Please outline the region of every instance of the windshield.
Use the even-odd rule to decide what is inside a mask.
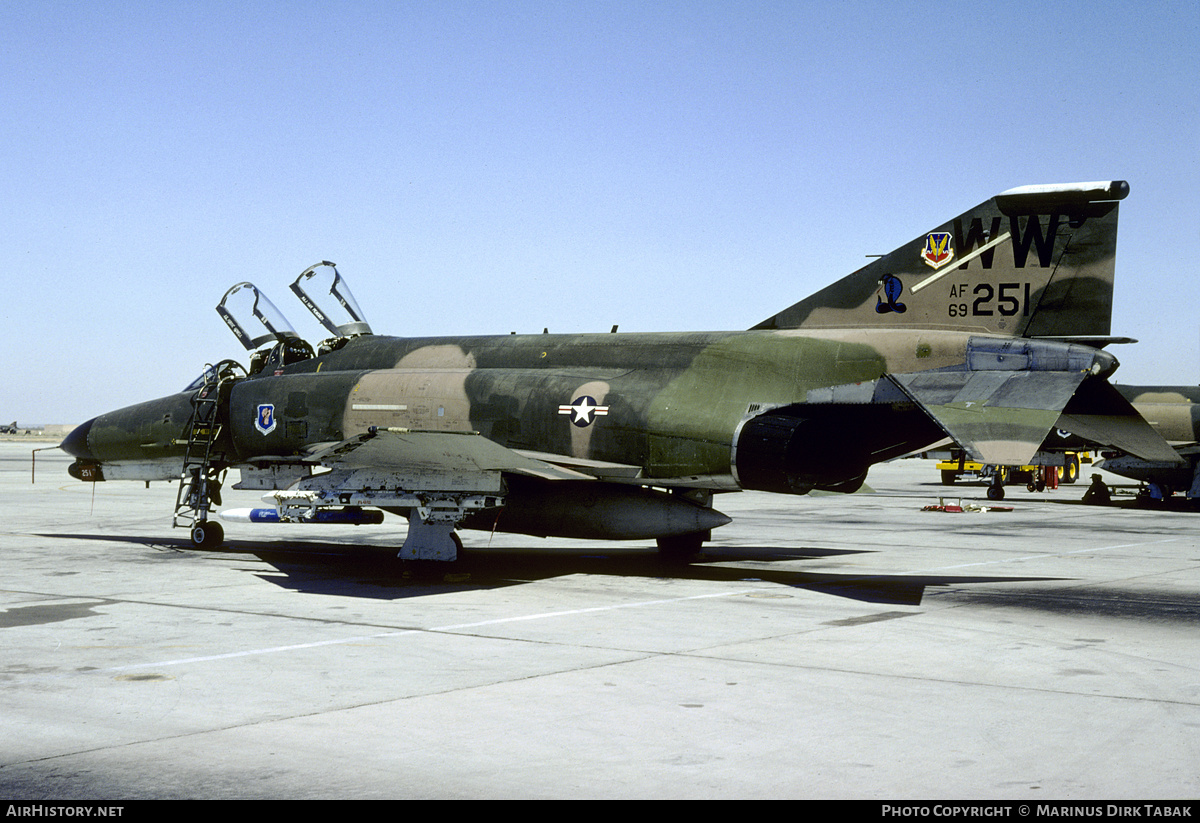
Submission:
[[[187,392],[197,391],[205,385],[214,384],[225,378],[238,378],[246,376],[246,371],[240,363],[232,360],[223,360],[215,364],[207,364],[201,374],[187,385],[182,391]]]
[[[188,384],[183,390],[185,392],[191,392],[199,389],[204,385],[215,381],[216,377],[215,367],[209,363],[200,375]]]

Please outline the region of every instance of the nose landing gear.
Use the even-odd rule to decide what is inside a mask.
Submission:
[[[190,538],[194,547],[204,549],[210,549],[221,545],[224,537],[223,528],[218,522],[205,520],[193,526],[190,533]]]
[[[175,508],[173,526],[190,527],[190,541],[197,548],[215,548],[223,542],[223,527],[208,518],[212,504],[221,505],[220,489],[225,472],[224,451],[217,445],[222,433],[222,411],[233,383],[245,376],[244,370],[235,361],[223,361],[205,372],[203,381],[191,399],[193,410],[186,429],[186,439],[180,442],[186,446]]]

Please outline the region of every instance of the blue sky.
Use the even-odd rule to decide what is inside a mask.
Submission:
[[[325,258],[337,262],[378,334],[418,335],[561,331],[739,329],[765,317],[1002,190],[1025,184],[1126,179],[1132,190],[1122,207],[1113,331],[1142,341],[1115,349],[1125,383],[1196,383],[1200,378],[1200,271],[1190,257],[1200,238],[1200,3],[1190,2],[830,3],[786,2],[94,2],[12,1],[0,4],[0,225],[8,272],[0,316],[8,330],[0,418],[28,423],[78,422],[103,411],[178,390],[209,361],[246,355],[213,309],[229,285],[248,279],[258,285],[310,340],[326,336],[286,289],[302,269]]]

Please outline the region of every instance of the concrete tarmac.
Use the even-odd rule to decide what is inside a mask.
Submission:
[[[363,527],[226,524],[227,546],[199,552],[171,522],[174,485],[73,481],[61,451],[40,452],[32,485],[29,443],[0,443],[0,713],[0,798],[29,800],[179,798],[801,798],[1080,800],[1197,798],[1200,785],[1200,514],[1178,507],[1082,506],[1084,483],[1038,494],[1011,486],[1002,511],[923,512],[940,497],[987,507],[982,484],[942,488],[932,461],[906,460],[872,469],[869,495],[791,497],[746,493],[718,497],[717,507],[734,517],[691,566],[663,564],[651,545],[555,540],[465,532],[468,553],[450,572],[403,569],[393,558],[405,532],[402,519]],[[258,505],[258,493],[225,490],[224,509]]]

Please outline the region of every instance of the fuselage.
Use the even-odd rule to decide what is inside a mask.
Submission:
[[[224,403],[224,461],[231,465],[301,454],[314,444],[337,442],[373,427],[444,431],[474,431],[509,449],[638,467],[641,482],[690,478],[697,484],[729,489],[748,485],[738,477],[733,457],[740,425],[764,410],[816,402],[824,388],[869,383],[889,373],[966,369],[981,348],[989,351],[989,369],[1005,347],[1029,347],[1032,342],[946,331],[913,332],[846,330],[506,336],[443,338],[357,337],[327,354],[277,367],[271,365],[233,384]],[[172,479],[178,476],[182,434],[190,413],[192,392],[184,392],[102,415],[81,426],[62,445],[81,459],[102,464],[107,478]],[[925,446],[942,435],[922,417],[909,428],[888,423],[892,431],[859,431],[852,439],[877,445],[857,452],[853,442],[823,444],[855,455],[855,463],[866,464]],[[1088,348],[1038,340],[1038,356],[1091,363],[1093,356],[1112,358]],[[805,438],[812,443],[844,437],[837,418],[811,424]],[[906,402],[896,402],[888,411],[902,413]]]

